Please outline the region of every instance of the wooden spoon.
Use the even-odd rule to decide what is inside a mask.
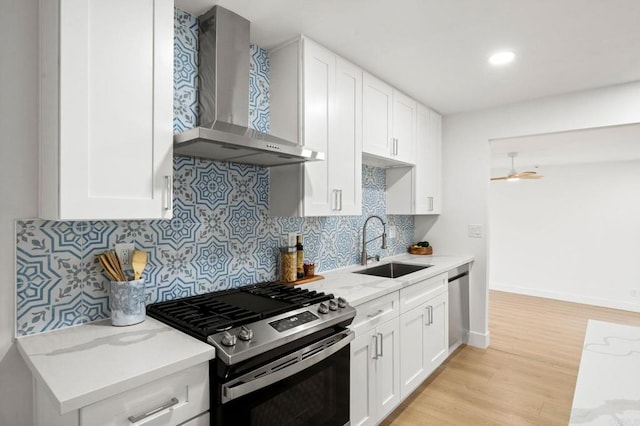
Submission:
[[[146,266],[148,258],[148,254],[144,251],[134,250],[132,255],[131,262],[132,267],[134,272],[134,279],[139,280]]]

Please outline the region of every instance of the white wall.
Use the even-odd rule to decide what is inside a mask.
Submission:
[[[515,182],[497,181],[490,184],[490,208],[489,223],[491,231],[489,268],[491,272],[490,288],[495,289],[640,312],[640,277],[634,266],[640,258],[640,161],[633,161],[553,166],[545,166],[539,171],[545,178],[540,180]],[[632,289],[637,295],[632,298]]]
[[[470,343],[481,347],[489,344],[489,336],[487,312],[488,282],[488,250],[487,235],[481,239],[467,238],[467,224],[481,224],[486,233],[491,233],[488,228],[490,161],[490,139],[519,136],[640,122],[640,82],[537,100],[498,108],[443,117],[443,212],[437,219],[426,217],[416,217],[416,239],[428,239],[439,253],[471,253],[476,259],[471,270],[470,309]]]
[[[17,351],[13,342],[15,323],[15,240],[14,219],[37,216],[38,75],[38,15],[37,0],[0,0],[0,27],[2,43],[0,45],[0,156],[0,425],[17,426],[32,424],[31,375]]]

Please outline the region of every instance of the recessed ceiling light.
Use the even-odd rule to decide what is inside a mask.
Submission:
[[[489,62],[493,65],[502,65],[507,64],[513,61],[515,57],[514,53],[510,51],[503,51],[497,53],[493,55],[489,58]]]

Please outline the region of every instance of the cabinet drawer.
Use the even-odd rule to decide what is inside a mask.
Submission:
[[[356,307],[356,315],[350,327],[355,332],[356,337],[365,332],[399,315],[399,294],[397,291],[389,294]]]
[[[111,426],[128,425],[177,425],[195,417],[209,409],[209,383],[208,362],[199,365],[122,393],[80,409],[80,425],[106,425]],[[153,414],[143,415],[164,406],[166,407]],[[130,416],[139,418],[135,423],[129,420]]]
[[[418,306],[431,298],[436,296],[447,290],[447,274],[443,273],[420,282],[400,290],[400,310],[404,313]]]

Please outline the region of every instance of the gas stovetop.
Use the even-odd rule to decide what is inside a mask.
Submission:
[[[147,305],[147,314],[201,340],[206,341],[217,348],[217,357],[229,364],[240,361],[273,349],[283,344],[317,331],[342,323],[349,324],[355,315],[355,309],[349,306],[343,298],[335,299],[333,295],[275,283],[263,283],[254,285]]]

